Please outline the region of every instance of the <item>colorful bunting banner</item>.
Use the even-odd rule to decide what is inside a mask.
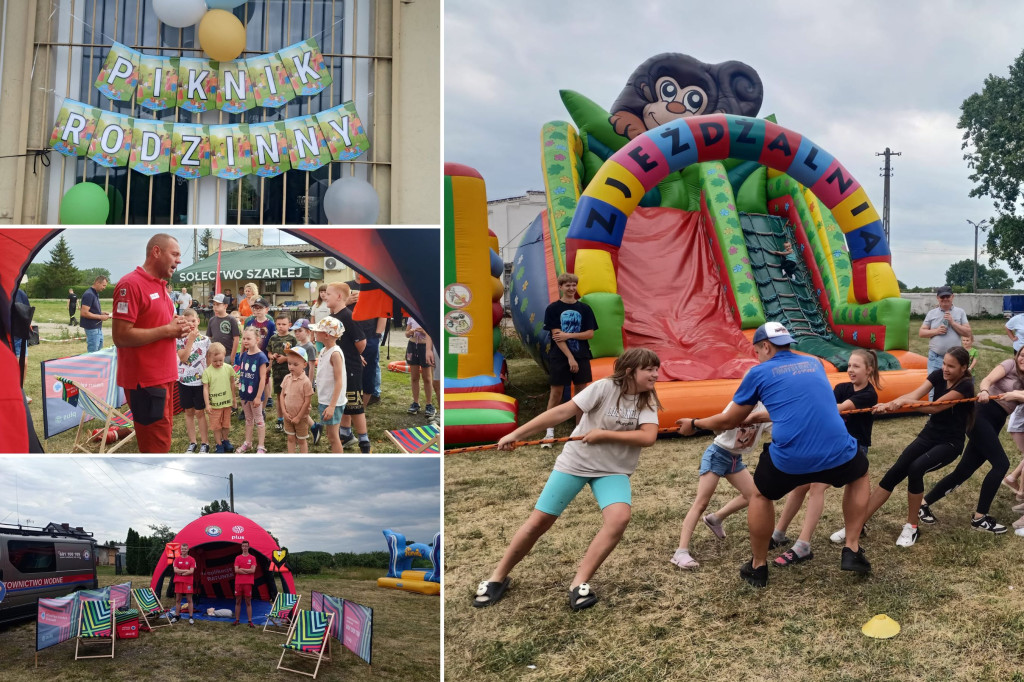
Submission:
[[[56,124],[51,136],[50,147],[66,156],[84,156],[88,154],[89,147],[102,111],[97,108],[78,102],[66,99],[58,115]]]
[[[311,38],[282,49],[278,54],[287,71],[292,89],[296,95],[314,95],[323,91],[333,82],[330,73],[325,66],[323,57],[316,39]]]
[[[104,96],[117,101],[129,101],[135,96],[140,106],[155,111],[177,106],[194,113],[218,109],[232,113],[240,113],[256,107],[279,108],[299,95],[308,96],[319,94],[332,84],[333,80],[316,38],[309,38],[272,53],[226,62],[218,62],[203,58],[148,56],[117,42],[113,43],[94,85]]]
[[[183,57],[176,59],[178,75],[177,102],[178,107],[196,113],[213,110],[217,107],[215,97],[217,89],[218,69],[212,66],[216,63],[204,58]]]
[[[188,180],[210,175],[227,179],[236,179],[252,174],[263,177],[273,177],[291,169],[313,171],[333,161],[348,161],[366,152],[371,145],[353,103],[347,102],[317,114],[264,123],[212,125],[135,118],[114,112],[103,111],[72,100],[65,100],[51,136],[50,146],[65,156],[85,156],[106,167],[128,167],[148,175],[169,172]]]
[[[129,166],[138,172],[148,175],[170,172],[170,158],[174,125],[168,122],[134,119],[134,127],[132,135],[133,143],[131,147],[129,158]]]
[[[256,104],[266,108],[279,108],[296,97],[286,70],[278,54],[268,54],[246,59],[248,69],[253,82],[253,89]]]
[[[138,102],[140,106],[153,111],[160,111],[175,107],[177,103],[178,72],[176,60],[170,57],[150,56],[143,55],[140,60],[139,71],[139,83],[137,93]]]
[[[110,99],[118,101],[128,101],[133,97],[139,84],[140,61],[142,57],[141,53],[124,45],[114,42],[94,85],[101,93]]]

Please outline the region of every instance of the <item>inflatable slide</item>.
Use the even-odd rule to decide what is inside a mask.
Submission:
[[[655,349],[662,361],[658,391],[665,408],[660,425],[670,427],[679,415],[713,415],[726,405],[744,372],[757,362],[749,337],[765,320],[784,323],[797,340],[796,351],[819,357],[835,384],[843,380],[850,351],[857,346],[876,349],[883,372],[882,400],[904,393],[924,381],[926,359],[909,352],[909,301],[901,300],[881,222],[865,191],[840,162],[806,136],[778,125],[773,118],[752,118],[760,106],[762,82],[752,68],[734,61],[709,66],[684,55],[664,54],[649,60],[636,69],[610,113],[576,92],[561,92],[575,125],[554,121],[542,127],[541,148],[548,206],[526,231],[515,258],[510,295],[514,325],[535,358],[543,364],[550,337],[542,328],[543,310],[558,295],[553,281],[564,270],[578,274],[580,296],[594,311],[600,328],[591,342],[595,379],[609,374],[612,362],[625,348],[639,346]]]

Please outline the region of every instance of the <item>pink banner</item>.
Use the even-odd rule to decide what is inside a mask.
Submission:
[[[372,643],[372,609],[347,600],[345,599],[343,607],[343,645],[364,660],[369,664],[371,663]]]

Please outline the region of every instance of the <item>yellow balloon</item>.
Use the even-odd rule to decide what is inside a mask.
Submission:
[[[206,12],[199,24],[198,33],[199,44],[207,55],[212,59],[220,62],[233,60],[239,57],[245,49],[246,36],[244,27],[235,15],[225,10],[214,9]]]

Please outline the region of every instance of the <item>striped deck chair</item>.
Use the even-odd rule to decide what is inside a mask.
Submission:
[[[90,658],[114,658],[114,650],[116,638],[116,633],[114,625],[114,611],[110,601],[82,600],[80,606],[76,643],[75,660]],[[111,648],[109,654],[79,655],[79,648],[83,643],[88,646],[103,645],[104,649],[108,641]]]
[[[282,644],[283,649],[277,669],[290,671],[315,678],[318,672],[322,660],[331,660],[330,651],[331,638],[330,633],[334,615],[319,611],[297,610],[289,630],[286,643]],[[284,657],[290,651],[301,658],[314,659],[318,662],[312,673],[287,668],[282,665]]]
[[[72,451],[79,450],[86,453],[94,454],[88,446],[90,432],[83,433],[83,428],[86,421],[92,418],[104,419],[103,435],[112,426],[134,428],[130,409],[123,413],[98,396],[74,381],[58,376],[57,379],[63,386],[62,396],[66,402],[77,406],[83,411],[73,445]],[[98,453],[114,452],[133,439],[135,435],[133,430],[129,435],[119,441],[107,450],[105,437],[100,438]]]
[[[144,624],[144,628],[151,631],[161,627],[165,627],[173,625],[173,621],[169,618],[169,609],[163,607],[158,598],[151,588],[132,589],[131,592],[139,608],[140,616]],[[162,623],[158,625],[153,624],[166,617],[167,622]]]
[[[301,600],[301,595],[287,594],[279,592],[276,597],[266,621],[263,630],[265,633],[270,627],[270,632],[287,635],[290,629],[293,613],[298,611],[298,605]],[[288,628],[283,630],[276,628]]]
[[[403,453],[414,454],[440,454],[439,440],[440,430],[438,426],[431,424],[427,425],[385,432],[388,437]]]

